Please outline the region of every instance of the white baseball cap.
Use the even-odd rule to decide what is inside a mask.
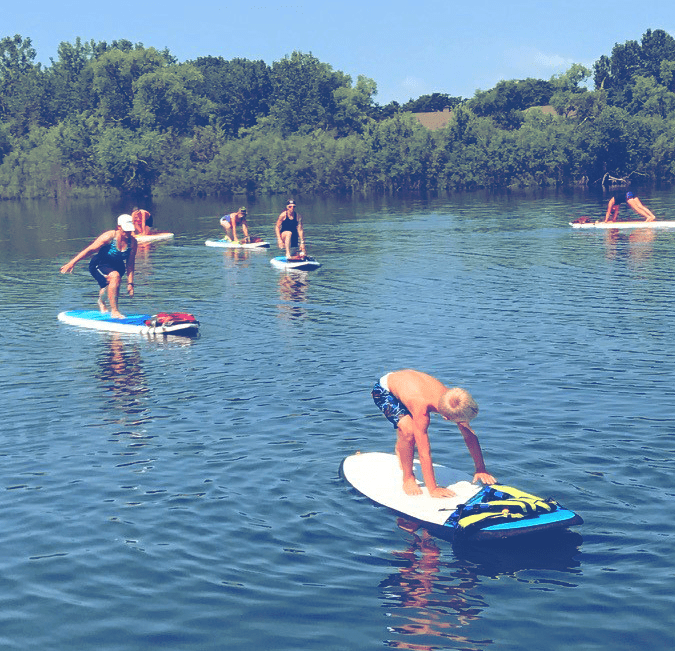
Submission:
[[[127,214],[123,214],[118,217],[117,223],[124,231],[131,232],[135,231],[135,227],[131,216]]]

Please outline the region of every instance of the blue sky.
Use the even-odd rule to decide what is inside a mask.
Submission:
[[[181,62],[205,55],[261,59],[270,64],[297,50],[310,53],[356,80],[358,74],[374,79],[378,86],[377,103],[382,104],[395,100],[401,103],[428,93],[438,92],[471,98],[477,89],[487,90],[503,79],[548,78],[566,71],[573,62],[591,66],[602,54],[610,54],[614,44],[639,39],[647,29],[662,29],[675,37],[675,6],[663,0],[596,2],[592,0],[513,0],[504,3],[497,0],[410,0],[322,2],[318,0],[294,2],[236,2],[205,0],[175,3],[146,0],[101,3],[79,0],[58,3],[36,0],[11,3],[3,8],[1,37],[17,34],[31,39],[39,61],[48,66],[61,41],[126,39],[161,49],[165,47]]]

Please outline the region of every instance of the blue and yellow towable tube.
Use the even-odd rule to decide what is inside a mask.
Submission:
[[[508,486],[493,485],[483,487],[476,495],[464,504],[459,505],[443,526],[453,529],[455,537],[468,539],[475,538],[483,539],[496,538],[503,538],[546,529],[582,524],[583,520],[579,515],[562,507],[554,499],[542,498]]]

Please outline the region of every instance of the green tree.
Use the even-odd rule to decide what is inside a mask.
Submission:
[[[93,69],[91,63],[95,55],[95,45],[93,41],[84,44],[78,36],[73,44],[65,42],[60,43],[57,50],[58,58],[45,72],[47,81],[51,108],[50,111],[54,124],[69,117],[95,108],[95,96],[92,89],[93,75]]]
[[[156,130],[163,132],[172,130],[181,135],[188,135],[195,126],[207,124],[212,103],[195,92],[202,82],[202,75],[196,67],[190,64],[183,64],[158,68],[139,77],[132,85],[133,95],[133,107],[130,114],[133,123],[138,125],[144,130]]]
[[[377,86],[375,81],[359,74],[357,82],[354,86],[342,86],[336,89],[333,93],[335,104],[335,109],[333,120],[338,136],[343,137],[353,133],[362,133],[372,119],[370,115],[373,107],[373,98],[377,91]]]
[[[12,37],[6,37],[0,40],[0,119],[7,121],[13,134],[21,136],[27,134],[32,125],[45,125],[45,107],[44,78],[40,64],[35,64],[36,51],[32,46],[31,39],[16,35]]]
[[[200,57],[193,62],[202,75],[202,82],[198,90],[199,94],[213,102],[212,111],[216,126],[230,137],[237,137],[241,130],[253,127],[258,120],[268,115],[272,93],[271,70],[263,61],[251,61],[237,57],[228,62],[221,57]]]
[[[330,129],[335,125],[336,103],[334,92],[339,88],[350,88],[352,79],[343,73],[334,71],[330,65],[321,62],[312,55],[294,51],[292,55],[274,63],[272,69],[273,102],[270,109],[270,120],[266,123],[285,136],[298,132],[308,133],[316,129]]]
[[[580,64],[573,64],[566,72],[558,76],[551,78],[551,83],[554,89],[550,102],[558,114],[568,116],[577,114],[581,107],[587,104],[584,97],[588,92],[585,87],[580,87],[580,84],[586,81],[591,76],[591,70]]]
[[[102,170],[105,182],[125,195],[134,196],[146,196],[152,193],[153,186],[160,174],[165,158],[165,149],[166,139],[162,134],[152,131],[138,133],[121,126],[113,126],[104,128],[94,148],[97,166]]]
[[[659,82],[663,84],[664,80],[661,76],[661,63],[664,61],[671,61],[675,60],[675,39],[663,30],[658,29],[653,31],[649,28],[642,37],[641,42],[641,61],[640,74],[643,76],[652,76]]]
[[[132,49],[109,49],[99,56],[93,64],[93,90],[97,96],[99,113],[106,122],[120,124],[129,128],[132,122],[131,118],[134,102],[135,83],[144,75],[153,72],[166,65],[166,57],[153,48],[146,48],[140,45]]]
[[[410,100],[401,106],[401,111],[418,112],[433,112],[442,111],[446,109],[453,109],[464,101],[462,97],[453,97],[447,94],[435,92],[431,94],[423,95],[414,100]]]

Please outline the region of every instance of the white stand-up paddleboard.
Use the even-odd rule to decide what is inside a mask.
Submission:
[[[606,222],[602,221],[592,222],[569,222],[573,228],[586,229],[624,229],[647,228],[675,228],[675,220],[657,220],[649,222],[643,221],[626,221]]]
[[[221,239],[209,239],[204,242],[206,246],[222,248],[241,249],[265,249],[270,247],[270,244],[261,239],[254,241],[243,243],[239,241],[233,241],[226,238]]]
[[[550,529],[560,529],[583,523],[581,517],[549,499],[544,499],[504,485],[484,486],[471,483],[471,478],[464,473],[439,465],[433,466],[438,485],[447,487],[457,494],[454,498],[432,498],[421,482],[421,468],[416,460],[414,470],[422,491],[421,495],[409,496],[402,489],[402,471],[396,455],[378,452],[352,454],[341,463],[341,474],[356,490],[376,503],[418,522],[445,537],[478,540],[512,537]]]
[[[174,238],[174,233],[168,232],[157,232],[144,235],[139,235],[135,236],[138,243],[148,243],[166,240]]]
[[[148,335],[167,335],[194,336],[198,333],[199,323],[192,315],[183,313],[159,313],[155,315],[141,314],[131,314],[122,319],[112,318],[109,313],[102,313],[96,310],[73,310],[62,312],[57,316],[60,321],[67,324],[81,327],[120,333],[134,333]]]
[[[310,256],[297,256],[289,258],[285,256],[278,256],[271,259],[270,263],[276,268],[289,270],[308,271],[318,269],[321,265],[316,259]]]

